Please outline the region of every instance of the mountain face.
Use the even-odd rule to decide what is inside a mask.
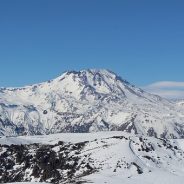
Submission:
[[[38,84],[21,88],[0,88],[0,135],[10,136],[23,135],[36,135],[58,133],[65,132],[78,133],[104,131],[125,131],[134,134],[139,134],[157,137],[160,138],[184,138],[184,108],[174,103],[166,100],[158,96],[150,94],[132,85],[128,82],[115,74],[107,70],[85,70],[77,72],[75,71],[67,72],[53,80]]]

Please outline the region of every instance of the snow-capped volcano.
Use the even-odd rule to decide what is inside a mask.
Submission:
[[[84,132],[109,131],[116,130],[158,137],[162,137],[177,138],[184,137],[184,111],[181,107],[158,96],[150,94],[132,85],[115,74],[107,70],[85,70],[77,72],[75,71],[67,72],[55,79],[42,83],[24,87],[22,88],[0,88],[0,135],[20,135],[27,134],[31,135],[40,134],[46,134],[64,132]]]

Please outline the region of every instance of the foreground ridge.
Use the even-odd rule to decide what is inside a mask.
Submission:
[[[63,183],[127,183],[131,184],[135,182],[142,181],[141,183],[157,183],[166,182],[170,184],[179,183],[184,180],[184,160],[184,151],[182,148],[184,144],[183,140],[168,140],[144,137],[144,136],[135,136],[121,132],[113,132],[109,133],[101,132],[102,133],[79,134],[75,134],[72,141],[72,134],[60,134],[44,136],[8,138],[0,138],[0,183],[31,181],[34,182]],[[71,137],[71,142],[67,142],[68,137]],[[86,137],[86,141],[80,141]],[[15,144],[11,144],[13,140]],[[25,144],[22,144],[23,140]]]

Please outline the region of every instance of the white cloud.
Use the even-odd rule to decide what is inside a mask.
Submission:
[[[179,99],[184,98],[184,82],[167,81],[159,81],[143,87],[144,90],[154,94],[156,94],[163,97],[171,99]]]
[[[168,81],[159,81],[161,82],[156,82],[149,85],[146,87],[150,87],[153,88],[151,87],[156,88],[183,88],[184,90],[184,82],[180,82]]]

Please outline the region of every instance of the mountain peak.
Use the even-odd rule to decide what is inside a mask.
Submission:
[[[80,71],[75,70],[71,70],[64,72],[65,73],[60,76],[67,75],[80,75],[78,76],[83,75],[87,75],[91,74],[92,75],[101,74],[99,75],[113,76],[113,77],[117,76],[115,73],[107,69],[86,69],[82,70],[78,70]]]
[[[87,90],[87,93],[91,94],[92,93],[93,95],[98,93],[99,94],[114,94],[123,95],[124,97],[124,92],[125,86],[129,86],[134,87],[130,84],[125,80],[124,80],[113,72],[109,70],[105,69],[85,69],[87,70],[73,71],[68,71],[59,77],[55,79],[56,81],[61,82],[63,88],[64,88],[72,93],[84,94],[82,93]]]
[[[184,136],[184,127],[183,129],[184,116],[182,112],[180,117],[173,118],[173,114],[177,114],[179,112],[176,106],[161,98],[150,94],[130,84],[114,73],[105,69],[86,69],[88,70],[74,71],[69,71],[55,79],[43,83],[16,89],[0,90],[0,135],[8,135],[28,133],[29,134],[38,134],[64,132],[87,132],[107,130],[118,130],[137,133],[141,133],[146,135],[162,137],[180,137]],[[173,125],[176,121],[177,125]]]
[[[57,78],[57,80],[62,80],[67,77],[70,76],[70,77],[73,76],[73,78],[78,78],[76,77],[83,78],[90,79],[90,78],[94,80],[99,80],[101,78],[103,81],[105,78],[109,80],[110,79],[115,81],[113,82],[122,81],[120,82],[125,83],[131,85],[128,81],[121,78],[120,76],[108,69],[86,69],[84,70],[77,71],[75,70],[67,71]]]

